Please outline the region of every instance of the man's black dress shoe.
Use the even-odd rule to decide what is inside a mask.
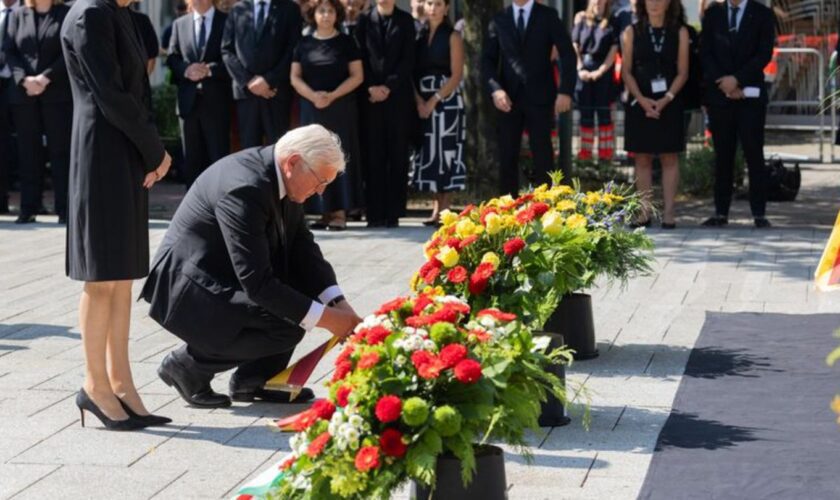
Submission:
[[[20,214],[18,218],[15,220],[15,224],[24,224],[35,223],[36,221],[36,217],[35,215],[27,214]]]
[[[754,219],[754,224],[756,228],[769,228],[772,226],[768,219],[767,219],[763,217],[758,217]]]
[[[384,221],[370,220],[367,223],[367,227],[370,228],[379,228],[386,227],[386,222]]]
[[[385,225],[386,228],[395,228],[399,227],[399,220],[397,219],[391,219],[393,220],[388,220]]]
[[[228,396],[214,392],[209,381],[198,375],[192,373],[169,353],[164,359],[158,369],[158,374],[162,381],[169,386],[174,387],[182,398],[191,406],[201,408],[222,408],[231,406],[231,401]]]
[[[290,392],[261,389],[263,388],[252,389],[245,391],[231,388],[230,396],[233,401],[242,402],[253,402],[258,401],[276,403],[290,403]],[[305,403],[314,399],[314,394],[312,390],[304,387],[295,399],[291,403]]]
[[[711,217],[704,221],[701,225],[705,227],[720,227],[728,225],[728,218],[724,216],[717,215],[712,217]]]
[[[319,221],[314,221],[309,224],[309,228],[312,230],[324,230],[328,228],[328,224],[324,221],[318,220]]]

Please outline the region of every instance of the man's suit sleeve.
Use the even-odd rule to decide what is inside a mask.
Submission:
[[[390,74],[386,78],[385,85],[393,92],[401,86],[401,82],[411,81],[412,73],[414,68],[415,48],[416,32],[413,20],[407,15],[403,17],[402,28],[406,33],[406,39],[403,45],[399,61],[395,72]]]
[[[708,88],[712,88],[716,87],[716,81],[724,75],[717,62],[714,52],[714,47],[715,43],[714,38],[715,35],[713,31],[714,27],[713,23],[717,10],[712,7],[706,10],[702,23],[702,30],[700,36],[700,57],[702,65],[704,80]]]
[[[172,23],[171,27],[170,42],[168,49],[168,55],[165,62],[172,72],[172,76],[176,83],[181,83],[186,79],[185,72],[189,64],[184,59],[180,46],[178,23],[177,21]]]
[[[577,74],[576,68],[577,62],[576,54],[569,34],[562,22],[561,22],[554,9],[551,9],[551,25],[552,41],[557,50],[559,55],[558,62],[558,67],[560,71],[560,84],[558,93],[572,96],[576,84]]]
[[[85,83],[89,88],[99,110],[110,124],[123,132],[141,154],[146,172],[152,172],[160,165],[165,153],[152,116],[147,107],[136,95],[125,91],[122,85],[119,67],[116,63],[119,59],[114,31],[114,24],[105,11],[95,8],[89,8],[84,11],[82,19],[69,21],[77,23],[76,35],[71,41],[73,48],[79,56],[80,67]]]
[[[247,186],[228,193],[216,203],[215,213],[235,274],[248,298],[277,317],[286,318],[296,324],[300,323],[309,310],[312,300],[302,293],[283,283],[274,277],[266,228],[270,224],[269,215],[270,207],[263,193],[256,187]]]
[[[481,68],[482,78],[487,86],[488,91],[492,93],[498,90],[503,90],[502,85],[497,81],[500,52],[500,47],[496,23],[494,19],[489,24],[485,35],[481,59]]]
[[[230,75],[240,87],[245,88],[254,76],[245,66],[243,62],[238,58],[236,47],[236,40],[237,36],[236,31],[237,9],[235,7],[228,16],[225,25],[221,49],[223,61]]]
[[[743,88],[744,82],[749,81],[750,75],[763,75],[763,68],[772,60],[773,47],[775,40],[775,16],[768,8],[761,17],[758,29],[758,35],[759,39],[757,49],[753,56],[748,60],[735,72],[734,76]]]
[[[278,63],[263,75],[270,87],[275,89],[282,86],[288,86],[290,81],[290,71],[292,60],[293,52],[302,34],[301,28],[303,23],[299,8],[294,3],[287,10],[285,18],[286,25],[285,42],[283,54]]]
[[[6,14],[12,18],[7,18],[7,33],[2,47],[2,51],[5,55],[5,61],[8,65],[12,75],[15,85],[21,86],[26,75],[23,57],[20,53],[19,48],[16,42],[19,19],[21,15],[22,9],[18,9],[11,14]]]

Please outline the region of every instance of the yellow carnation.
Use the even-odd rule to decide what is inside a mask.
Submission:
[[[563,229],[564,219],[556,210],[551,210],[542,215],[541,221],[543,226],[543,231],[547,234],[554,236],[560,233]]]
[[[463,219],[456,224],[456,228],[455,232],[462,239],[473,234],[475,228],[475,224],[469,219]]]
[[[503,228],[514,227],[518,224],[517,223],[515,216],[511,215],[506,215],[505,217],[504,215],[502,222]]]
[[[500,263],[500,259],[498,255],[493,252],[487,252],[482,256],[481,263],[489,262],[493,265],[494,269],[497,269]]]
[[[587,192],[584,198],[584,202],[588,205],[593,205],[599,203],[601,200],[601,194],[598,192]]]
[[[455,213],[447,209],[440,212],[440,219],[443,225],[446,226],[450,225],[456,222],[459,216]]]
[[[578,205],[574,201],[566,199],[567,200],[562,200],[557,203],[556,209],[560,211],[574,211]]]
[[[579,214],[571,214],[566,220],[566,225],[571,228],[586,227],[587,223],[586,219],[583,215]]]
[[[612,205],[613,203],[622,201],[624,198],[623,196],[614,194],[612,193],[605,193],[602,198],[604,202],[608,205]]]
[[[574,194],[574,189],[571,187],[567,185],[560,185],[552,188],[552,190],[556,190],[557,194],[558,195],[562,196],[566,196]]]
[[[485,218],[486,230],[489,235],[494,235],[500,232],[503,228],[503,218],[495,213],[489,213]]]
[[[443,265],[448,268],[455,266],[459,260],[459,255],[457,251],[447,245],[442,247],[437,255],[437,259],[440,260]]]

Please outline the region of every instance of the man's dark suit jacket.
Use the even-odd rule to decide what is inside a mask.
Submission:
[[[504,89],[514,103],[522,95],[530,105],[544,106],[553,104],[557,94],[572,95],[576,81],[576,57],[569,34],[561,22],[555,9],[534,3],[525,32],[524,43],[520,43],[514,19],[513,7],[509,6],[495,15],[488,28],[482,55],[482,77],[490,93]],[[559,52],[560,82],[559,92],[554,79],[551,50],[555,46]]]
[[[212,350],[229,344],[253,315],[264,313],[287,320],[291,329],[300,323],[319,294],[336,283],[335,273],[323,256],[304,220],[303,206],[280,198],[272,145],[264,148],[250,148],[224,158],[211,166],[195,181],[179,207],[152,264],[152,269],[141,296],[151,304],[149,315],[169,331],[186,341]]]
[[[415,41],[416,37],[413,17],[399,8],[394,8],[388,31],[383,38],[380,27],[380,15],[375,7],[369,13],[360,15],[354,32],[354,36],[363,54],[364,83],[365,95],[367,95],[366,89],[372,86],[384,85],[388,87],[392,95],[399,94],[411,96],[413,100],[412,74],[414,67]]]
[[[248,82],[255,76],[263,76],[271,88],[277,89],[279,98],[291,98],[290,73],[293,50],[301,36],[302,20],[299,6],[289,0],[271,0],[267,5],[267,14],[262,30],[258,33],[255,28],[254,5],[253,0],[242,0],[234,5],[227,19],[223,36],[222,51],[224,62],[233,80],[233,96],[238,100],[252,96],[247,87]]]
[[[732,75],[738,80],[740,88],[752,86],[761,88],[760,102],[766,103],[768,99],[763,70],[770,61],[775,40],[775,22],[774,15],[770,9],[755,0],[748,0],[738,31],[734,37],[730,37],[727,4],[715,2],[707,8],[703,17],[700,48],[705,82],[707,104],[715,106],[728,106],[732,101],[721,92],[715,82],[723,76]]]
[[[230,78],[222,59],[221,43],[227,15],[219,10],[215,10],[211,29],[203,50],[199,52],[197,47],[194,18],[191,13],[180,17],[173,22],[166,63],[172,72],[173,78],[178,88],[177,110],[180,117],[185,117],[194,107],[198,83],[183,76],[189,64],[202,62],[208,64],[212,76],[201,80],[203,94],[207,101],[218,108],[221,113],[228,114],[229,112],[224,103],[229,101],[231,93]]]
[[[8,21],[7,32],[2,49],[6,56],[5,61],[9,64],[15,84],[10,91],[10,104],[20,104],[36,98],[27,96],[26,91],[22,84],[25,77],[43,74],[52,81],[38,98],[42,102],[47,103],[68,102],[72,101],[72,96],[62,51],[60,33],[62,23],[69,9],[66,5],[54,5],[46,15],[40,25],[36,25],[34,8],[22,7],[16,10]]]

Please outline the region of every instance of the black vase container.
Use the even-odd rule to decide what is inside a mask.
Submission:
[[[496,446],[484,445],[475,447],[476,457],[476,472],[469,486],[464,488],[461,476],[461,463],[459,459],[447,453],[442,455],[438,459],[436,467],[436,483],[433,491],[420,483],[412,482],[411,500],[447,499],[468,500],[507,500],[507,487],[505,473],[503,450]]]
[[[555,311],[543,327],[546,332],[557,333],[564,335],[567,346],[575,351],[574,360],[586,360],[598,357],[599,353],[596,345],[594,323],[592,308],[591,296],[583,293],[572,293],[563,297]]]
[[[571,419],[567,415],[563,403],[550,392],[546,401],[541,404],[541,413],[538,422],[541,427],[555,427],[564,426],[570,423]],[[562,347],[565,345],[563,334],[544,332],[535,332],[535,335],[544,335],[550,337],[550,341],[548,351]],[[565,387],[565,365],[554,364],[546,369],[559,378]]]

